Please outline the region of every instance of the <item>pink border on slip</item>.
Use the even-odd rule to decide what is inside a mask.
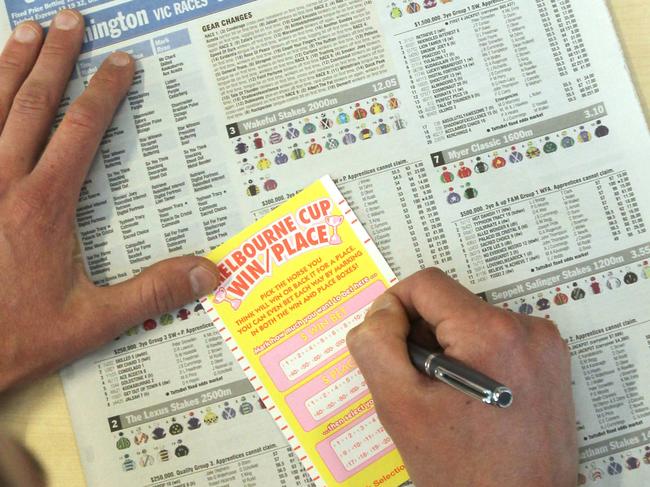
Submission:
[[[329,363],[347,351],[347,347],[344,346],[325,363],[316,364],[311,368],[306,370],[292,380],[287,377],[280,366],[282,360],[307,344],[315,340],[323,334],[333,329],[339,322],[330,324],[326,328],[310,336],[307,342],[297,333],[260,357],[260,361],[278,389],[284,391],[307,376],[324,367]],[[386,290],[385,285],[380,281],[375,281],[346,301],[341,303],[338,307],[327,311],[328,314],[337,314],[338,311],[345,310],[346,315],[339,321],[343,321],[357,312],[372,302]],[[301,330],[307,329],[316,322],[324,320],[319,318],[301,328]]]
[[[337,406],[319,419],[315,420],[306,405],[307,401],[320,392],[344,380],[352,373],[359,370],[350,355],[327,369],[322,370],[317,376],[295,391],[286,396],[285,400],[291,409],[297,419],[306,431],[311,431],[320,424],[362,397],[368,394],[368,390],[367,386],[361,387],[345,401],[337,401]],[[344,374],[339,371],[344,368],[350,368]],[[323,378],[326,378],[331,382],[327,383]],[[332,380],[332,376],[337,377],[337,380]]]
[[[343,465],[333,448],[331,443],[351,429],[357,426],[362,422],[374,415],[377,416],[374,407],[371,411],[363,415],[359,418],[343,429],[337,434],[329,437],[316,445],[316,449],[323,460],[327,465],[330,471],[337,481],[342,482],[353,475],[362,470],[367,466],[377,461],[396,448],[392,442],[383,449],[377,452],[377,453],[355,467],[351,470],[347,470]]]

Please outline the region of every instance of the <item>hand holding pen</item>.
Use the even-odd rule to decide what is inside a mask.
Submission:
[[[412,479],[417,486],[459,486],[504,487],[528,485],[561,487],[575,485],[577,470],[577,445],[568,349],[554,324],[546,320],[513,313],[489,306],[440,271],[431,269],[416,274],[397,284],[377,300],[366,315],[365,321],[348,335],[348,346],[372,393],[379,418],[401,453]],[[417,362],[413,346],[409,357],[409,338],[430,350],[439,348],[444,363],[461,367],[460,376],[480,383],[487,391],[496,392],[506,383],[514,395],[511,406],[507,396],[488,396],[498,405],[499,397],[508,408],[490,407],[467,395],[469,391],[428,377],[414,367],[411,357]],[[488,403],[478,387],[474,394]],[[429,353],[420,348],[422,356]],[[478,374],[468,376],[468,370]]]

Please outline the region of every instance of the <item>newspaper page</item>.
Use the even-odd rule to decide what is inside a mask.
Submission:
[[[104,140],[80,198],[77,216],[79,237],[88,271],[99,285],[119,282],[169,254],[206,253],[324,174],[331,174],[398,278],[428,266],[438,266],[496,306],[555,319],[571,347],[580,445],[579,485],[642,486],[650,479],[650,353],[649,315],[650,253],[647,155],[650,151],[648,130],[603,0],[297,0],[290,3],[272,0],[6,1],[0,15],[2,39],[20,21],[31,17],[45,24],[55,11],[69,5],[86,13],[86,43],[60,110],[65,111],[109,51],[128,50],[139,63],[134,84]],[[309,485],[309,478],[197,302],[174,312],[142,322],[105,348],[67,368],[62,374],[88,484],[136,485]]]

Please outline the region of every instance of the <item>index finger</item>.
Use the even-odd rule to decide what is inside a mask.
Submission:
[[[64,197],[73,209],[76,205],[80,190],[104,133],[110,124],[119,105],[130,87],[134,70],[134,62],[128,54],[117,52],[108,57],[91,80],[88,87],[70,107],[31,175],[32,184],[58,200]]]
[[[32,68],[37,57],[43,36],[41,26],[35,22],[30,21],[19,24],[7,42],[5,47],[0,54],[0,132],[1,134],[15,96]]]
[[[387,291],[399,298],[407,312],[410,320],[413,322],[421,318],[434,328],[444,321],[452,320],[461,323],[477,321],[488,305],[456,281],[440,270],[435,268],[430,268],[419,272],[399,282]]]
[[[400,299],[414,327],[413,337],[425,335],[422,331],[434,332],[436,343],[450,356],[488,373],[494,368],[494,358],[496,349],[501,353],[512,353],[516,344],[521,344],[525,328],[521,326],[518,315],[496,308],[482,300],[439,269],[428,269],[419,272],[397,284],[387,291]],[[429,345],[423,341],[422,345]]]

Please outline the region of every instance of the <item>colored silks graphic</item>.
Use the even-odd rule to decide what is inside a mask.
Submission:
[[[126,331],[126,335],[129,336],[137,335],[139,330],[138,331],[138,326],[133,326],[135,327],[132,327]]]
[[[470,177],[472,175],[472,171],[469,167],[465,166],[461,166],[458,171],[458,177],[462,179]]]
[[[141,452],[143,453],[140,457],[139,463],[141,467],[145,467],[153,465],[154,461],[154,457],[146,453],[146,451]]]
[[[528,147],[526,151],[526,156],[530,159],[539,157],[541,155],[541,151],[530,142]]]
[[[156,328],[157,326],[157,322],[153,319],[149,319],[143,322],[143,329],[146,331],[150,331]]]
[[[500,156],[494,158],[492,162],[492,166],[496,169],[498,169],[506,166],[506,159]]]
[[[255,132],[253,141],[255,149],[260,149],[264,147],[264,144],[262,139],[257,132],[256,134]]]
[[[253,412],[253,408],[252,404],[247,401],[245,401],[240,405],[239,410],[242,415],[246,415],[251,413]]]
[[[117,449],[121,450],[124,449],[128,448],[131,446],[131,442],[126,437],[122,436],[117,440],[116,445]]]
[[[307,135],[311,134],[315,133],[317,129],[316,125],[310,122],[307,122],[303,127],[303,133]]]
[[[326,130],[333,127],[334,126],[334,122],[330,119],[323,115],[319,123],[319,125],[321,129]]]
[[[412,14],[416,13],[420,11],[420,5],[416,2],[409,2],[406,9],[407,13]]]
[[[357,104],[355,109],[353,113],[353,117],[357,120],[365,119],[366,118],[368,114],[366,110]]]
[[[601,293],[601,288],[600,283],[596,282],[597,281],[592,281],[590,284],[593,294],[597,295]]]
[[[286,137],[289,139],[294,139],[300,136],[300,131],[294,127],[293,127],[291,123],[288,123],[288,128],[286,132]]]
[[[347,128],[343,137],[343,141],[344,145],[350,145],[355,143],[356,141],[356,136],[350,132]]]
[[[546,139],[548,141],[544,144],[543,148],[544,152],[548,154],[552,153],[557,151],[557,144],[549,140],[548,136]]]
[[[384,123],[382,119],[379,119],[379,124],[376,129],[376,133],[379,135],[385,135],[389,133],[391,129],[389,128],[391,127]]]
[[[606,284],[607,288],[611,290],[619,288],[621,285],[621,280],[614,276],[609,275],[611,276],[607,278]]]
[[[559,292],[555,295],[553,300],[555,304],[559,306],[568,303],[569,299],[567,295],[561,292]]]
[[[474,188],[470,188],[472,187],[468,188],[467,188],[464,193],[465,198],[469,199],[473,199],[477,197],[478,195],[478,191]]]
[[[372,138],[373,134],[371,130],[367,128],[363,128],[365,129],[362,129],[359,135],[360,139],[363,140],[368,140]]]
[[[304,158],[306,154],[304,150],[301,148],[297,147],[297,145],[294,145],[294,149],[291,152],[290,156],[292,160],[298,160]]]
[[[263,155],[265,154],[260,154],[260,158],[257,163],[257,168],[261,170],[266,170],[270,168],[272,164],[270,160]]]
[[[309,154],[313,155],[320,154],[323,150],[322,146],[320,144],[316,143],[315,139],[312,139],[308,149]]]
[[[484,173],[488,171],[489,167],[485,162],[480,161],[475,165],[474,170],[478,173]]]
[[[176,457],[183,457],[188,455],[189,453],[189,449],[188,447],[184,445],[179,445],[174,451],[174,453]]]
[[[529,315],[532,314],[533,310],[533,306],[531,304],[527,303],[522,303],[519,307],[518,312],[525,315]]]
[[[241,141],[241,139],[238,139],[238,142],[235,147],[235,152],[238,154],[243,154],[247,152],[248,150],[248,145]]]
[[[603,125],[602,126],[600,121],[598,121],[597,124],[598,125],[595,131],[595,134],[597,138],[601,138],[607,136],[609,133],[609,128]]]
[[[230,407],[227,401],[225,404],[224,410],[222,413],[222,418],[225,420],[229,420],[235,418],[237,413],[236,412],[231,406]]]
[[[162,439],[166,437],[166,431],[161,427],[157,427],[152,431],[152,436],[154,440],[158,440]]]
[[[217,423],[219,419],[217,415],[208,407],[205,414],[203,418],[203,422],[206,424],[212,424]]]
[[[638,276],[633,272],[629,272],[625,274],[623,281],[628,285],[636,283],[638,280]]]
[[[130,458],[128,458],[128,455],[125,455],[125,459],[122,465],[123,470],[126,471],[131,471],[135,469],[136,464],[134,460]]]
[[[567,135],[566,135],[562,138],[561,142],[561,146],[564,148],[569,148],[574,147],[575,143],[574,139]]]
[[[591,133],[584,129],[584,127],[580,127],[580,131],[577,138],[579,143],[583,143],[591,141],[592,138]]]
[[[615,461],[613,457],[610,457],[610,462],[607,467],[607,470],[608,474],[613,476],[616,475],[620,474],[622,472],[623,468],[621,464]]]
[[[509,162],[513,164],[523,161],[524,157],[522,153],[517,151],[513,146],[513,151],[509,156]]]
[[[384,106],[373,98],[373,102],[370,108],[370,112],[375,115],[382,113],[383,113],[384,109]]]
[[[254,171],[255,170],[255,166],[253,164],[249,163],[247,159],[244,159],[241,164],[240,169],[241,174],[246,174]]]
[[[584,290],[578,287],[577,287],[572,290],[571,294],[571,298],[576,301],[579,300],[584,299],[586,294]]]
[[[339,147],[339,143],[337,139],[333,138],[331,134],[328,134],[328,138],[326,142],[325,143],[325,148],[328,150],[333,150]]]

